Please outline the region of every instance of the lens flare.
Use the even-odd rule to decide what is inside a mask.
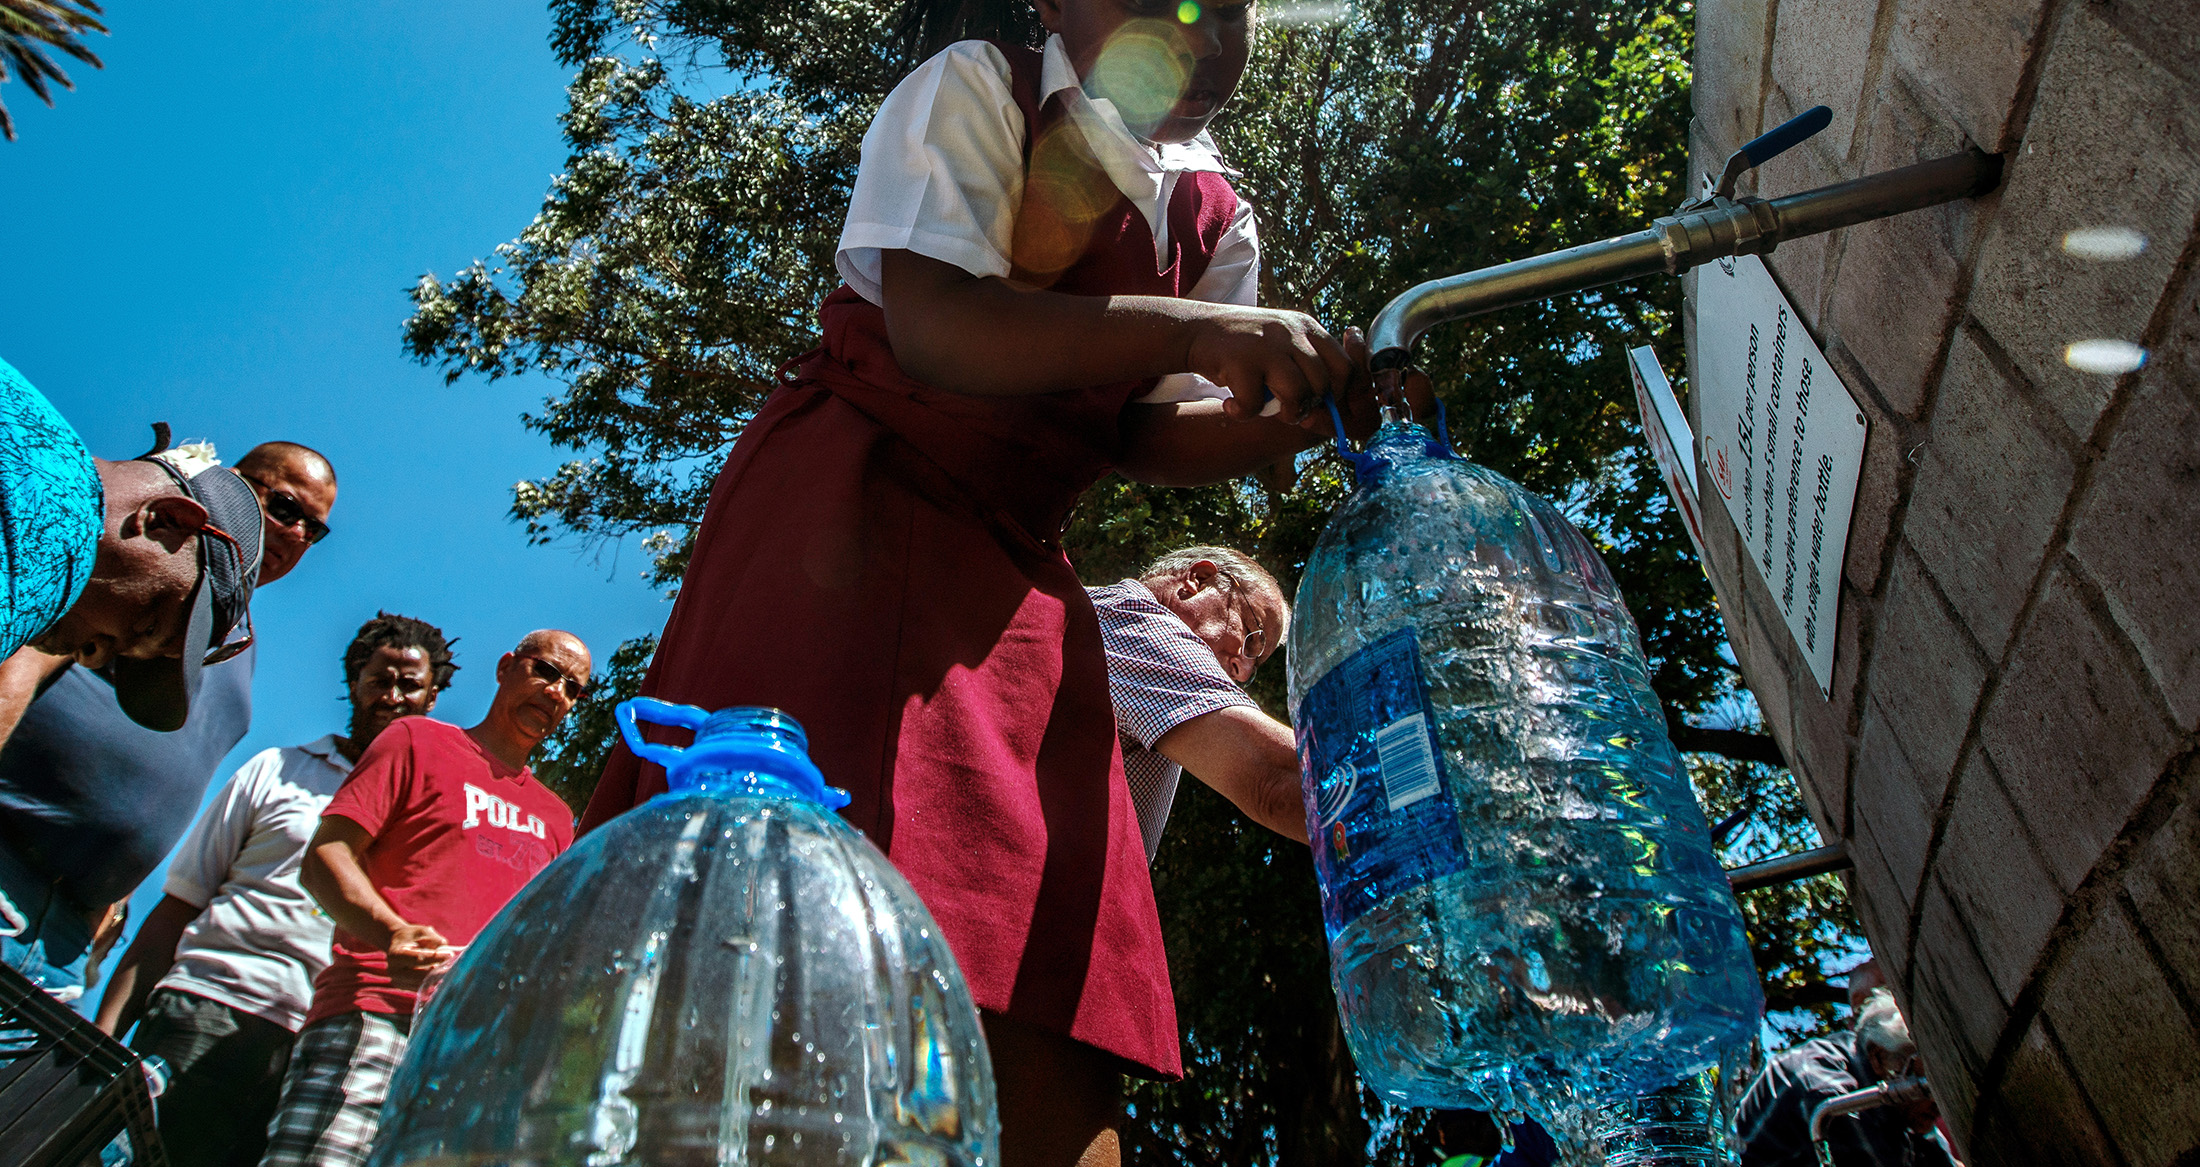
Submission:
[[[1264,25],[1280,27],[1314,27],[1340,23],[1348,19],[1350,15],[1348,5],[1341,0],[1280,0],[1280,2],[1261,4],[1261,20]]]
[[[2135,258],[2146,250],[2148,241],[2144,234],[2130,227],[2103,226],[2075,229],[2066,234],[2062,244],[2064,252],[2076,258],[2102,262],[2117,262]]]
[[[1143,135],[1159,126],[1182,98],[1192,73],[1193,62],[1181,38],[1166,22],[1136,19],[1120,27],[1104,47],[1087,79],[1086,89],[1095,96],[1111,101],[1129,129]]]
[[[2105,375],[2119,375],[2131,372],[2143,366],[2147,358],[2147,352],[2142,346],[2127,341],[2111,339],[2091,339],[2074,342],[2066,348],[2064,358],[2067,365],[2082,372]]]
[[[1065,122],[1045,129],[1032,149],[1021,210],[1017,217],[1012,247],[1014,278],[1046,288],[1074,263],[1089,244],[1095,223],[1120,197],[1085,145],[1082,135]]]
[[[1177,18],[1180,23],[1187,25],[1194,24],[1199,20],[1201,13],[1201,6],[1193,0],[1184,0],[1177,8]]]

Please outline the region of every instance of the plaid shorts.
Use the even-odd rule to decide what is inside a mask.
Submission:
[[[268,1129],[268,1146],[260,1167],[361,1167],[367,1158],[377,1132],[381,1108],[408,1042],[409,1018],[352,1011],[309,1024],[298,1035],[282,1088],[281,1099]]]

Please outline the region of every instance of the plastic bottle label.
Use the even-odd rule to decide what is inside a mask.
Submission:
[[[1435,723],[1422,674],[1416,632],[1409,627],[1390,634],[1337,665],[1313,686],[1300,705],[1297,732],[1305,787],[1313,793],[1314,819],[1310,833],[1323,895],[1325,923],[1331,936],[1387,898],[1464,868],[1466,858],[1455,805],[1433,729]]]

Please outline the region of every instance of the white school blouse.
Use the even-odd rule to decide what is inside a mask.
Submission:
[[[1024,188],[1023,118],[1012,95],[1008,61],[989,42],[973,40],[952,45],[913,70],[886,98],[862,141],[860,166],[836,254],[836,268],[853,291],[879,305],[882,250],[907,249],[981,276],[1008,277],[1015,215]],[[1203,171],[1230,173],[1206,132],[1184,143],[1148,143],[1131,134],[1111,100],[1085,93],[1058,36],[1050,36],[1043,50],[1039,103],[1058,95],[1111,181],[1142,213],[1155,240],[1157,271],[1168,251],[1168,203],[1182,174]],[[1241,197],[1233,220],[1188,299],[1252,306],[1257,300],[1259,252],[1252,206]],[[1166,376],[1142,402],[1168,402],[1227,397],[1228,391],[1194,373]]]

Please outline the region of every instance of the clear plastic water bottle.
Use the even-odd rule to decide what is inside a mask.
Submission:
[[[1387,1098],[1408,1105],[1529,1113],[1579,1145],[1594,1145],[1597,1107],[1669,1088],[1751,1042],[1762,998],[1736,907],[1651,686],[1636,628],[1598,554],[1551,504],[1486,468],[1457,459],[1393,408],[1365,454],[1350,454],[1360,481],[1316,544],[1298,592],[1290,639],[1291,699],[1336,991],[1347,1036],[1364,1081]]]
[[[411,1164],[740,1164],[993,1166],[999,1162],[994,1086],[977,1014],[949,948],[922,902],[879,850],[833,812],[848,796],[828,787],[808,757],[802,728],[779,710],[736,707],[716,713],[639,698],[616,710],[629,748],[666,766],[670,791],[589,834],[532,880],[469,946],[417,1020],[410,1048],[390,1090],[371,1167]],[[684,751],[641,741],[636,719],[697,730]]]
[[[1720,1065],[1683,1077],[1669,1085],[1597,1106],[1589,1123],[1592,1143],[1606,1167],[1725,1167],[1738,1161],[1740,1148],[1734,1127],[1735,1110],[1749,1079],[1754,1047],[1730,1046],[1721,1050]]]

